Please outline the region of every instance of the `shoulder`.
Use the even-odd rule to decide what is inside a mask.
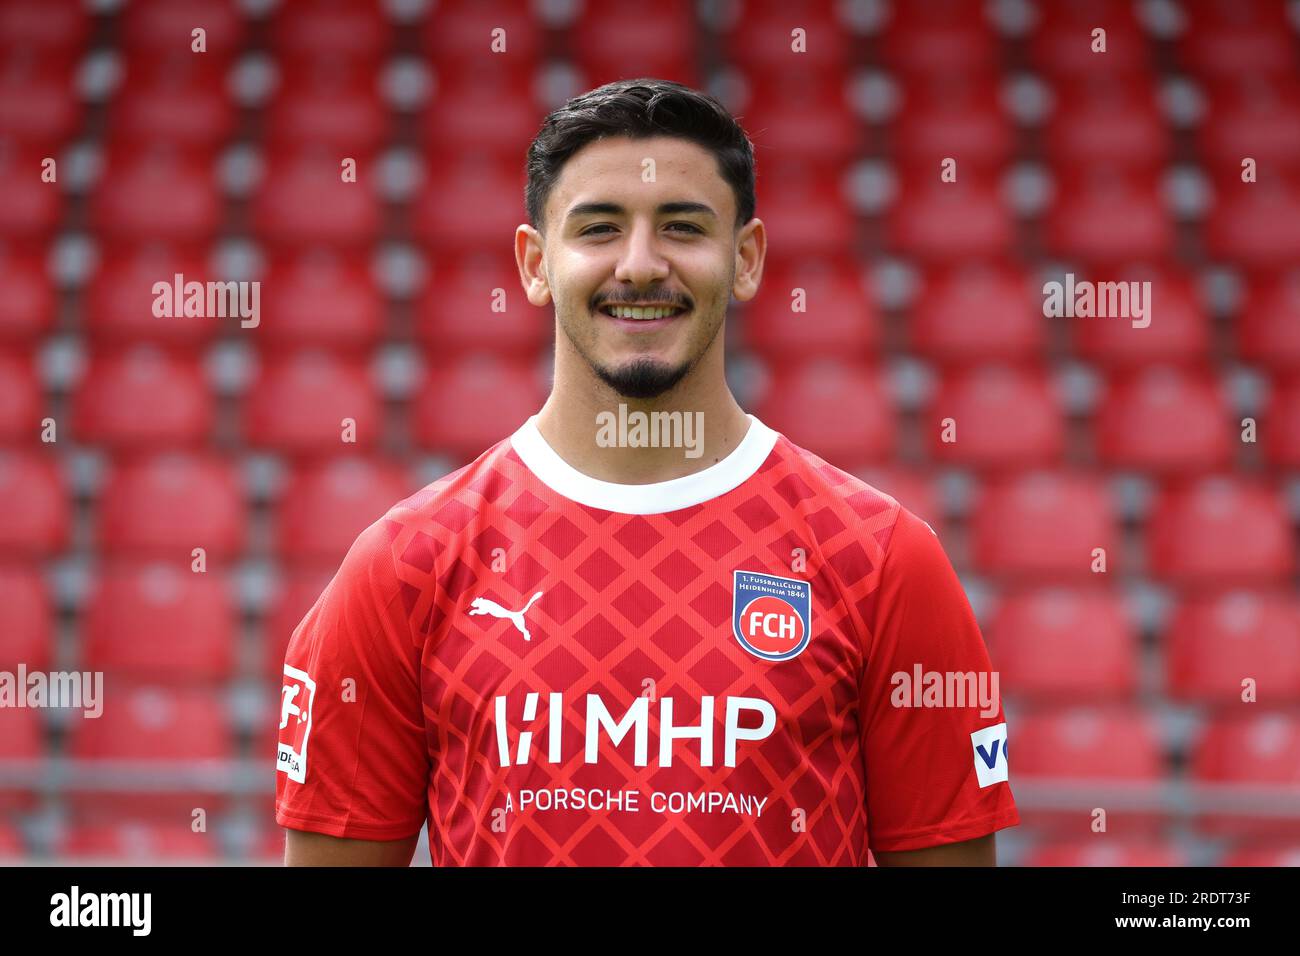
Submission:
[[[872,546],[870,550],[881,556],[885,553],[901,516],[908,513],[893,496],[856,475],[837,467],[779,433],[773,452],[764,469],[775,490],[788,500],[798,503],[815,529],[819,524],[828,528],[852,527],[859,541],[868,540]]]
[[[473,461],[437,479],[397,502],[358,535],[345,557],[336,581],[345,581],[354,586],[366,584],[389,598],[399,590],[404,582],[419,588],[426,582],[439,556],[457,534],[465,529],[510,480],[502,471],[501,462],[509,449],[509,440],[505,438]]]

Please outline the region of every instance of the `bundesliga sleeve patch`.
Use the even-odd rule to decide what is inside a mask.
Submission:
[[[1007,724],[1004,722],[973,732],[971,738],[974,751],[974,764],[980,789],[1008,780],[1007,741]]]
[[[733,577],[733,632],[742,647],[755,657],[770,661],[781,661],[795,657],[807,647],[811,633],[811,582],[783,578],[763,573],[735,570]]]
[[[316,688],[315,682],[306,672],[285,664],[280,716],[277,770],[286,773],[290,779],[300,784],[305,782],[307,763],[307,748],[311,722],[311,714]]]

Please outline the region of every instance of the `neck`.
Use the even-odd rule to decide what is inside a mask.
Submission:
[[[714,465],[736,448],[751,424],[725,383],[721,333],[692,370],[675,388],[653,399],[630,399],[619,395],[596,376],[587,363],[566,342],[557,342],[554,387],[538,416],[537,428],[550,447],[570,466],[594,479],[623,484],[647,484],[680,478]],[[670,419],[653,413],[678,413]],[[638,421],[646,426],[636,432]]]

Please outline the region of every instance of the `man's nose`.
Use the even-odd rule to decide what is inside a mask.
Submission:
[[[617,280],[641,287],[664,280],[669,272],[669,267],[658,246],[659,241],[653,226],[637,224],[630,228],[615,274]]]

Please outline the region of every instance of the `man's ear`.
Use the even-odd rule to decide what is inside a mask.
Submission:
[[[544,237],[529,224],[522,224],[517,227],[515,238],[515,254],[522,284],[529,301],[536,306],[545,306],[552,300],[544,266]]]
[[[765,227],[761,219],[753,218],[737,233],[736,246],[736,270],[731,294],[739,301],[748,301],[756,295],[760,284],[766,253],[766,242]]]

